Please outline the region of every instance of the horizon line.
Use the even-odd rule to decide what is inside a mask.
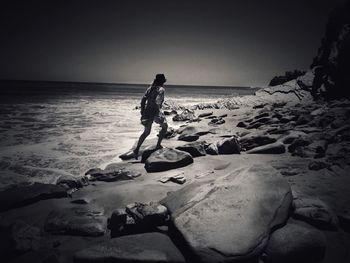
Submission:
[[[97,82],[79,81],[75,81],[53,80],[39,80],[17,79],[0,79],[0,83],[3,82],[23,82],[52,83],[57,83],[76,84],[80,84],[101,85],[140,85],[144,86],[146,85],[150,85],[150,83],[143,83],[121,82]],[[219,87],[228,88],[232,87],[249,88],[255,88],[259,87],[257,86],[232,85],[219,85],[197,84],[166,84],[166,86],[177,86],[198,87]]]

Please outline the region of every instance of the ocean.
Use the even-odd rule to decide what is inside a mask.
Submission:
[[[143,129],[139,122],[140,114],[136,107],[140,104],[140,100],[147,86],[123,84],[118,85],[82,84],[77,85],[71,84],[39,84],[36,87],[33,83],[29,86],[21,86],[1,87],[0,100],[0,190],[12,185],[36,182],[55,183],[58,177],[62,175],[81,176],[89,169],[96,167],[103,167],[107,164],[120,161],[119,155],[129,150],[137,140]],[[253,94],[254,90],[237,87],[208,87],[168,86],[166,90],[165,97],[182,105],[191,105],[206,102],[214,102],[227,97]],[[158,129],[156,124],[149,138],[156,137]],[[172,123],[171,118],[167,118],[169,125],[173,127],[180,124]]]

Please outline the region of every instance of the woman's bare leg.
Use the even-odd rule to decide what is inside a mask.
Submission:
[[[138,159],[139,150],[142,144],[147,137],[150,133],[151,132],[152,122],[149,122],[151,123],[145,125],[144,127],[144,131],[143,132],[140,136],[136,147],[133,151],[135,159]]]
[[[158,149],[162,148],[161,143],[167,131],[168,126],[169,125],[165,122],[161,124],[161,129],[158,135],[158,141],[156,147],[156,149]]]

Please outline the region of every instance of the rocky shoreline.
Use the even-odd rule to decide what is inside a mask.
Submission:
[[[154,151],[155,139],[146,140],[141,160],[135,161],[130,151],[119,157],[124,161],[108,165],[105,169],[93,168],[80,178],[61,176],[56,185],[38,184],[14,187],[0,193],[1,258],[6,262],[125,262],[346,262],[350,259],[347,249],[350,245],[350,197],[348,193],[349,178],[350,126],[349,120],[350,102],[346,100],[314,101],[308,89],[313,75],[312,71],[296,79],[284,84],[259,90],[256,95],[230,99],[209,105],[196,105],[188,109],[168,108],[167,117],[181,124],[179,129],[169,128],[163,149]]]

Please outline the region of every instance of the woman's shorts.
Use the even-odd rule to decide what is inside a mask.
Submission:
[[[154,116],[150,118],[144,119],[142,117],[141,122],[143,126],[144,124],[144,126],[149,124],[153,122],[158,123],[156,124],[161,124],[166,123],[166,119],[164,115],[163,114],[159,114],[159,115]]]

